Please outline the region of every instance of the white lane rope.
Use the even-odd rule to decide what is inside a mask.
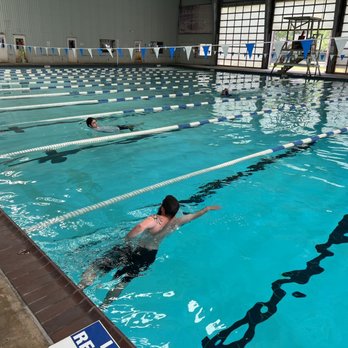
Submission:
[[[34,152],[43,151],[43,152],[48,151],[55,150],[71,146],[77,146],[86,145],[117,140],[121,139],[147,135],[164,133],[189,128],[195,128],[210,123],[210,124],[215,123],[229,121],[243,117],[257,115],[262,115],[268,112],[268,114],[282,110],[288,110],[301,109],[305,106],[302,104],[298,105],[294,105],[276,109],[264,109],[260,111],[252,112],[243,112],[243,113],[230,116],[217,117],[210,119],[198,121],[194,121],[189,123],[173,125],[140,131],[136,131],[94,138],[90,138],[61,143],[53,144],[32,148],[12,152],[4,154],[0,154],[0,159],[21,155]]]
[[[76,210],[44,221],[25,229],[27,233],[30,233],[64,221],[110,205],[136,196],[157,189],[176,183],[189,179],[193,177],[234,165],[243,161],[249,160],[254,158],[271,154],[275,152],[291,148],[295,146],[312,143],[324,138],[347,132],[348,131],[348,127],[343,128],[319,134],[313,137],[310,137],[294,141],[289,143],[264,150],[242,157],[200,170],[196,171],[170,179],[126,193],[98,203],[85,207]]]

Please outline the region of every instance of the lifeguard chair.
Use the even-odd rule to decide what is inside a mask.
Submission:
[[[283,67],[277,72],[284,73],[296,66],[302,66],[306,67],[306,74],[311,75],[311,67],[315,68],[314,74],[320,74],[319,61],[319,57],[322,41],[322,35],[319,31],[321,27],[322,19],[317,17],[307,16],[299,16],[295,17],[284,17],[285,20],[288,20],[288,26],[286,34],[286,40],[283,45],[279,55],[276,60],[271,71],[272,73],[277,66],[281,65]],[[304,56],[303,48],[300,40],[304,39],[312,39],[313,42],[306,58]],[[302,33],[304,37],[301,37]]]

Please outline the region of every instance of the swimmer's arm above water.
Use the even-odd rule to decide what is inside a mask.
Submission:
[[[208,206],[194,213],[185,215],[182,217],[178,218],[175,220],[175,224],[178,226],[180,226],[189,222],[203,215],[209,211],[213,210],[217,210],[221,209],[221,207],[217,205],[213,205],[215,206]]]

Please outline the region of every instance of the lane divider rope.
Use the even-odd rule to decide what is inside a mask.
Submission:
[[[305,144],[312,143],[324,138],[334,136],[348,131],[348,126],[340,129],[330,131],[311,137],[298,140],[261,151],[223,163],[183,175],[132,191],[92,205],[78,209],[74,211],[52,218],[29,227],[25,229],[27,233],[31,233],[37,230],[43,229],[47,227],[84,214],[133,197],[151,191],[198,176],[204,174],[234,165],[238,163],[258,157],[268,155],[276,152]]]
[[[34,98],[49,97],[72,96],[83,95],[106,94],[122,93],[121,92],[127,93],[137,91],[147,91],[160,90],[177,89],[181,89],[196,88],[200,86],[197,84],[194,85],[182,85],[166,86],[144,87],[133,88],[117,89],[100,90],[86,91],[77,91],[67,92],[39,94],[16,95],[6,96],[0,96],[0,100],[23,99]]]
[[[34,152],[55,150],[70,146],[76,145],[74,146],[86,145],[122,139],[153,134],[156,134],[190,128],[194,128],[208,124],[228,121],[242,117],[262,115],[266,113],[279,112],[277,111],[288,110],[301,109],[308,104],[301,104],[297,105],[288,106],[276,109],[265,109],[261,111],[249,112],[244,112],[240,114],[229,116],[223,116],[199,121],[156,128],[140,131],[136,131],[113,135],[97,137],[98,138],[90,138],[61,143],[54,144],[32,148],[17,151],[4,154],[0,154],[0,158],[7,158]]]
[[[6,107],[0,108],[0,112],[14,111],[19,110],[28,110],[57,107],[66,106],[97,104],[115,103],[131,101],[140,100],[146,100],[166,98],[173,98],[190,96],[197,95],[203,95],[204,93],[200,91],[194,92],[185,92],[164,94],[160,95],[148,96],[149,95],[140,96],[116,98],[100,99],[96,99],[76,101],[66,102],[51,103],[30,105],[18,106]]]

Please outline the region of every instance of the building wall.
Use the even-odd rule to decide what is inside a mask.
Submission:
[[[209,18],[200,18],[200,21],[204,22],[205,21],[212,24],[212,28],[209,28],[208,32],[204,33],[194,33],[192,29],[192,33],[180,33],[178,29],[177,46],[186,46],[202,44],[214,44],[215,37],[214,28],[215,25],[214,20],[214,6],[215,0],[181,0],[181,7],[192,6],[201,6],[205,7],[205,17],[211,17]],[[204,56],[200,56],[194,52],[191,52],[190,60],[187,60],[186,53],[182,50],[176,55],[176,62],[182,64],[192,64],[211,65],[215,65],[216,58],[214,54],[212,56],[205,58]],[[179,23],[180,17],[178,21]]]
[[[104,0],[100,1],[92,0],[0,0],[0,34],[4,35],[7,44],[14,44],[14,35],[24,35],[26,46],[59,47],[67,47],[67,37],[76,38],[77,48],[98,48],[100,44],[99,39],[111,39],[117,42],[118,47],[134,47],[134,41],[141,41],[143,47],[153,41],[159,41],[167,45],[176,45],[178,16],[180,0]],[[29,63],[41,63],[45,61],[57,63],[66,61],[66,55],[57,56],[49,54],[37,55],[27,53]],[[82,57],[78,56],[78,62],[110,61],[114,60],[107,53],[92,60],[88,53]],[[155,54],[147,54],[144,61],[156,61]],[[14,55],[9,50],[9,62],[14,61]],[[163,61],[167,55],[163,54],[159,59]],[[128,54],[125,54],[124,60],[127,60]]]

